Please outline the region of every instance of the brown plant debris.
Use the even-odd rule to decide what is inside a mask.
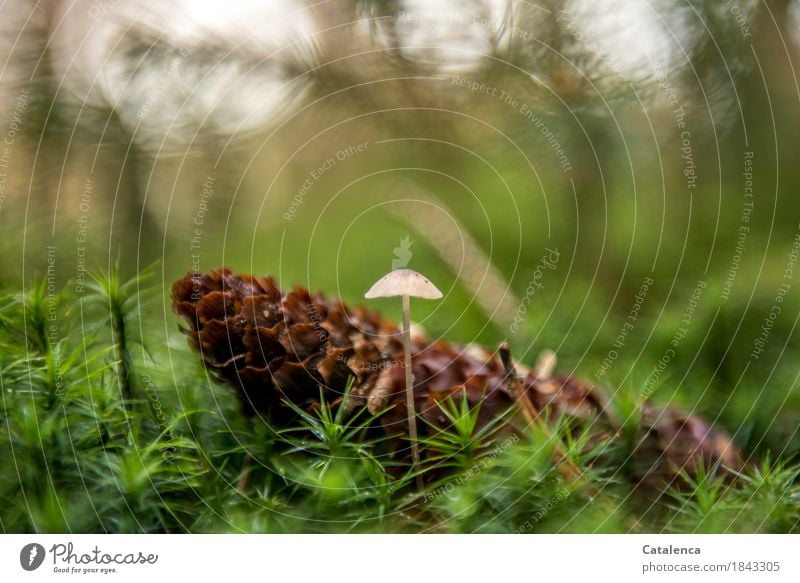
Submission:
[[[397,326],[376,312],[297,287],[284,293],[272,278],[237,274],[223,267],[207,274],[189,273],[172,286],[173,309],[187,324],[182,328],[213,375],[236,390],[247,414],[260,414],[277,427],[291,424],[295,415],[287,401],[309,410],[319,406],[320,390],[328,403],[352,410],[365,404],[387,435],[407,435],[408,427],[404,386],[402,337]],[[532,371],[511,360],[507,344],[494,351],[428,339],[418,332],[412,338],[412,365],[415,403],[422,435],[448,423],[437,403],[450,397],[456,402],[465,397],[471,407],[479,407],[479,427],[514,409],[503,429],[520,433],[532,422],[549,424],[566,415],[600,435],[620,435],[621,426],[601,390],[572,376],[553,374],[554,354],[545,351]],[[742,455],[727,433],[695,415],[645,402],[629,462],[633,482],[658,488],[684,470],[690,473],[700,464],[736,469],[742,466]],[[349,381],[353,384],[346,403],[343,397]]]

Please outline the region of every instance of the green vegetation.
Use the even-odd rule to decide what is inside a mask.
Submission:
[[[408,468],[383,456],[383,440],[369,437],[367,410],[347,416],[324,405],[314,415],[296,408],[296,426],[274,432],[264,420],[243,418],[234,396],[212,382],[176,332],[160,344],[138,337],[157,301],[140,299],[141,277],[123,283],[116,270],[96,274],[84,293],[56,290],[44,280],[25,294],[6,295],[1,314],[2,409],[0,413],[0,525],[4,532],[441,532],[798,532],[800,505],[799,467],[764,454],[761,462],[732,480],[700,473],[684,487],[667,491],[657,502],[631,493],[623,475],[614,471],[616,455],[624,455],[624,440],[604,441],[591,446],[566,426],[545,435],[534,431],[519,438],[501,434],[494,425],[476,431],[477,411],[449,401],[440,404],[452,428],[428,437],[423,446],[432,453],[424,470],[431,478],[424,491],[416,492]],[[557,444],[585,474],[579,483],[566,483],[551,460]],[[49,326],[57,325],[60,340],[53,342]]]
[[[324,10],[311,19],[325,29],[311,51],[284,68],[269,60],[287,51],[225,34],[188,48],[150,29],[160,9],[109,54],[79,49],[88,38],[36,5],[37,22],[9,10],[4,95],[0,182],[0,531],[85,532],[567,532],[798,532],[800,517],[800,204],[797,2],[733,3],[716,0],[648,3],[670,39],[663,47],[635,24],[637,8],[593,6],[582,29],[561,11],[583,3],[522,3],[503,27],[513,42],[462,70],[444,58],[467,56],[460,39],[477,25],[440,26],[435,19],[399,18],[406,2],[357,0],[352,14]],[[530,367],[544,348],[556,352],[560,369],[604,388],[623,427],[619,439],[596,443],[564,426],[509,443],[500,431],[475,432],[474,412],[442,404],[455,429],[424,444],[434,455],[425,492],[414,491],[415,476],[383,455],[386,444],[365,431],[368,412],[346,418],[322,407],[315,416],[297,410],[296,426],[275,433],[264,419],[244,417],[234,395],[216,382],[189,348],[169,307],[170,284],[186,273],[228,265],[237,272],[272,275],[284,289],[296,284],[354,303],[398,258],[430,278],[446,295],[440,302],[415,302],[412,316],[433,338],[494,348],[507,339],[515,358]],[[727,431],[755,464],[732,481],[714,473],[685,477],[686,486],[649,498],[633,495],[623,473],[646,399],[691,411]],[[454,51],[404,51],[408,34],[428,25],[436,41],[446,29],[457,33]],[[267,117],[259,104],[289,78],[303,89]],[[553,463],[552,451],[562,451],[585,475],[579,484],[566,484]],[[398,320],[399,302],[377,300],[368,306]],[[363,13],[384,25],[361,27]],[[614,54],[631,66],[616,72]],[[66,64],[77,85],[63,83]],[[89,33],[104,38],[98,21]]]

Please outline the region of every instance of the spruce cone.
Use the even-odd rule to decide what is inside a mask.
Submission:
[[[183,329],[215,375],[237,391],[247,413],[267,414],[271,423],[279,425],[290,422],[293,414],[285,400],[310,409],[319,405],[320,390],[327,402],[353,409],[365,403],[389,435],[407,432],[402,338],[395,324],[361,307],[352,307],[297,287],[284,294],[272,278],[238,275],[223,267],[208,274],[190,273],[172,286],[173,310],[190,324]],[[517,382],[538,413],[546,413],[549,420],[565,414],[590,424],[601,434],[616,433],[618,428],[600,390],[569,376],[552,377],[516,365],[511,371],[498,353],[439,341],[431,342],[419,333],[412,336],[412,366],[417,413],[427,422],[419,425],[422,433],[447,422],[436,402],[452,397],[456,401],[465,396],[471,406],[480,405],[479,424],[485,424],[508,410],[517,400],[512,380]],[[691,472],[700,462],[739,469],[742,455],[725,432],[715,429],[697,416],[646,404],[643,425],[632,459],[634,481],[654,486],[674,479],[678,468]],[[507,426],[512,431],[524,426],[518,414]],[[346,403],[342,398],[350,378],[354,383]]]

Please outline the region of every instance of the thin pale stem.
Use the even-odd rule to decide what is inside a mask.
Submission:
[[[413,378],[411,362],[410,308],[410,296],[403,294],[403,333],[404,355],[404,365],[408,421],[409,427],[409,435],[412,457],[413,469],[418,469],[419,465],[419,451],[417,431],[416,414],[413,389]],[[418,474],[416,479],[417,487],[422,490],[423,486],[422,477]]]
[[[252,458],[250,454],[246,453],[244,458],[240,475],[237,486],[240,491],[244,492],[248,484],[249,479],[250,475],[250,469]]]
[[[529,426],[537,427],[548,437],[552,436],[551,430],[543,421],[539,413],[525,391],[521,377],[517,374],[508,343],[503,341],[498,349],[506,372],[506,381],[510,389],[515,395],[524,417]],[[561,446],[556,442],[555,449],[556,465],[559,471],[568,482],[574,483],[582,479],[582,472],[568,456]],[[550,353],[541,358],[537,370],[537,376],[542,375],[549,377],[556,362],[554,353]],[[594,488],[590,486],[590,491],[594,493]]]

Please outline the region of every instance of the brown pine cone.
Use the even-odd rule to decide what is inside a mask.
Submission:
[[[267,414],[271,422],[279,425],[290,421],[293,414],[285,400],[310,409],[319,406],[320,390],[328,402],[351,409],[365,404],[390,436],[408,432],[404,387],[402,335],[395,324],[362,307],[351,307],[298,287],[284,294],[272,278],[237,275],[223,267],[208,274],[190,273],[172,286],[173,310],[190,325],[183,329],[215,375],[237,391],[247,413]],[[436,403],[450,397],[457,401],[465,396],[472,407],[480,404],[479,425],[484,425],[515,406],[518,396],[511,381],[515,375],[535,411],[552,420],[563,414],[591,424],[602,435],[615,434],[617,427],[600,390],[569,376],[554,377],[516,365],[515,373],[497,352],[430,340],[417,333],[412,336],[412,365],[416,411],[426,422],[419,427],[423,434],[430,427],[442,427],[448,422]],[[697,417],[672,409],[659,409],[647,403],[640,437],[634,452],[635,481],[653,485],[673,478],[680,467],[690,470],[701,462],[738,468],[742,456],[728,436]],[[522,428],[520,416],[510,416],[509,430]],[[350,378],[354,383],[346,403],[342,399]]]
[[[709,424],[699,416],[688,414],[675,407],[661,408],[645,402],[642,412],[641,427],[631,458],[633,478],[635,482],[654,489],[663,489],[664,484],[681,484],[683,480],[677,475],[679,470],[683,470],[692,475],[696,467],[702,462],[708,467],[718,464],[724,469],[739,470],[744,466],[743,455],[726,432]]]

